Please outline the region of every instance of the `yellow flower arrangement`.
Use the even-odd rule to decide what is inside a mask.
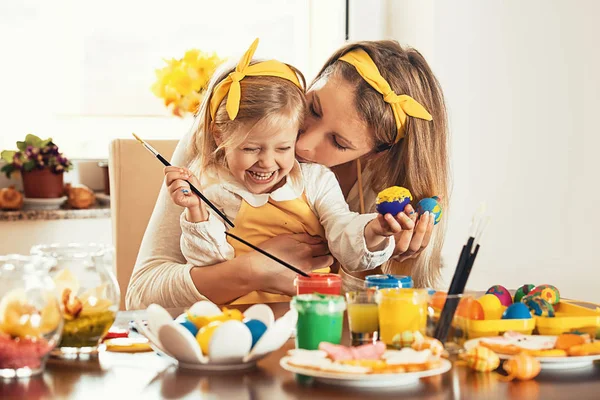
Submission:
[[[183,58],[179,59],[164,60],[168,64],[164,68],[155,70],[157,79],[152,88],[153,93],[158,97],[163,99],[166,107],[170,108],[172,113],[177,116],[182,117],[189,113],[195,113],[198,108],[208,84],[209,80],[216,69],[224,60],[218,57],[215,53],[209,54],[196,49],[187,50]]]

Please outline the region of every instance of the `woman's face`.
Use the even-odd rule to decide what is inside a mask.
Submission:
[[[349,162],[370,153],[373,147],[373,134],[359,116],[354,103],[354,92],[352,87],[342,79],[331,77],[322,78],[316,82],[307,94],[307,114],[304,127],[296,143],[296,154],[299,161],[312,162],[331,167]]]

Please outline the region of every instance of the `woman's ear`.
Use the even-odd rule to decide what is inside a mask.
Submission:
[[[222,142],[223,142],[222,137],[222,136],[219,131],[213,130],[213,132],[212,132],[215,142],[218,145],[216,146],[221,146]]]

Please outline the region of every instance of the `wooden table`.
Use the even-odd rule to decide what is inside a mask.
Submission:
[[[553,399],[600,399],[600,365],[578,370],[555,372],[543,372],[533,381],[508,383],[501,381],[495,373],[475,373],[464,367],[455,367],[450,371],[440,376],[424,379],[417,385],[391,391],[362,391],[318,385],[311,387],[302,387],[295,383],[293,374],[284,371],[279,365],[279,359],[295,345],[291,339],[278,351],[260,361],[258,370],[240,373],[204,373],[193,371],[180,370],[165,359],[153,353],[129,354],[102,352],[97,359],[88,361],[67,361],[49,360],[44,375],[24,380],[0,381],[0,399],[36,399],[55,398],[82,399],[99,398],[113,400],[142,398],[146,400],[155,399],[293,399],[308,398],[312,400],[323,399],[409,398],[422,399]],[[120,312],[116,324],[120,327],[127,327],[135,312]],[[283,315],[290,305],[284,303],[272,305],[277,317]],[[349,342],[349,335],[346,324],[343,341]],[[172,310],[174,315],[179,314],[180,310]]]

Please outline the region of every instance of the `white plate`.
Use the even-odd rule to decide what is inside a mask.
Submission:
[[[563,369],[574,369],[592,366],[593,362],[600,359],[600,355],[594,355],[592,356],[584,356],[574,357],[570,356],[564,357],[534,357],[540,361],[542,369],[550,370]],[[472,339],[464,343],[465,350],[468,351],[478,345],[481,338]],[[503,360],[509,359],[513,356],[504,354],[497,353],[499,358]],[[551,336],[540,336],[543,337],[553,337]]]
[[[420,378],[442,374],[450,370],[452,366],[451,362],[445,359],[441,359],[442,365],[438,368],[425,371],[387,374],[365,374],[328,372],[312,369],[298,367],[289,364],[288,360],[292,357],[286,356],[279,361],[282,368],[290,372],[316,378],[314,379],[320,382],[331,385],[362,388],[385,388],[405,386],[417,383]]]
[[[59,209],[62,204],[67,200],[66,196],[58,198],[24,198],[23,202],[25,210],[54,210]]]
[[[110,204],[110,195],[106,195],[105,193],[95,193],[96,198],[99,204]]]

